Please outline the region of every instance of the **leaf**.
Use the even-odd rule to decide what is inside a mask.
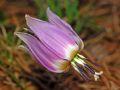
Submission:
[[[72,22],[74,19],[74,18],[78,16],[79,14],[77,10],[78,4],[78,0],[65,0],[65,3],[66,15],[68,19],[68,22]]]

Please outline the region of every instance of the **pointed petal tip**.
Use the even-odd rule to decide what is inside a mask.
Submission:
[[[27,14],[25,14],[25,18],[31,17]]]
[[[25,16],[26,23],[29,28],[33,23],[32,23],[34,19],[32,19],[34,18],[29,15],[27,13]]]
[[[15,34],[17,37],[18,32],[14,32],[14,36]]]
[[[20,32],[15,32],[15,35],[20,38],[20,39],[24,41],[25,40],[24,36],[26,36],[26,33]]]
[[[25,17],[27,23],[30,22],[32,22],[33,18],[34,17],[29,16],[31,15],[26,14]]]
[[[17,32],[14,32],[14,34],[15,36]]]
[[[50,10],[49,6],[48,8],[47,6],[47,11]]]
[[[51,14],[54,15],[56,13],[53,13],[51,9],[48,7],[46,11],[48,17],[48,19]]]
[[[15,36],[19,37],[20,32],[14,32],[14,34]]]
[[[47,12],[50,12],[51,11],[49,7],[47,8]]]
[[[14,32],[14,35],[18,36],[23,32]]]
[[[30,16],[27,14],[25,14],[25,18],[27,22],[28,20],[31,16]]]

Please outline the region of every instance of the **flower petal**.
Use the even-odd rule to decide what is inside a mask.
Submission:
[[[42,36],[38,34],[43,33],[47,33],[51,35],[53,34],[57,34],[58,35],[63,37],[61,38],[64,38],[68,41],[74,43],[75,43],[74,39],[72,38],[74,37],[72,37],[68,34],[65,33],[65,31],[61,30],[62,29],[56,26],[51,24],[51,23],[44,21],[31,17],[28,15],[24,16],[26,17],[26,22],[28,26],[30,29],[29,31],[31,31],[37,35],[39,36],[37,37]]]
[[[67,23],[61,19],[59,19],[61,18],[56,15],[48,8],[47,10],[47,14],[49,22],[57,26],[62,29],[67,33],[73,38],[74,38],[78,45],[79,45],[80,49],[83,49],[84,45],[83,42],[77,34],[68,23]]]
[[[62,29],[69,34],[71,34],[71,35],[76,33],[74,32],[71,26],[61,19],[59,18],[61,17],[59,17],[52,12],[48,7],[47,10],[47,14],[49,22],[53,24]]]
[[[68,54],[65,52],[69,49],[67,48],[70,44],[75,49],[77,48],[78,50],[78,47],[76,47],[76,43],[74,39],[69,36],[71,35],[67,35],[63,32],[65,31],[63,31],[56,27],[56,26],[44,21],[38,20],[29,16],[26,16],[26,18],[27,24],[34,34],[41,40],[43,44],[56,53],[58,53],[61,58],[65,59],[70,60],[70,58]],[[70,51],[69,53],[71,53]]]
[[[63,60],[56,55],[50,51],[49,52],[48,48],[43,45],[38,39],[31,35],[30,34],[18,32],[18,33],[15,34],[20,38],[20,39],[24,41],[28,48],[30,52],[31,54],[32,52],[32,54],[38,61],[40,63],[49,70],[53,72],[55,72],[59,73],[64,71],[68,68],[69,62],[65,60]]]

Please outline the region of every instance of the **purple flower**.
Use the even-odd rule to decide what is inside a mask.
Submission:
[[[98,75],[102,74],[100,73],[95,72],[95,71],[92,66],[88,65],[86,61],[85,63],[86,58],[81,55],[78,54],[78,53],[84,46],[83,42],[80,38],[74,31],[71,26],[57,16],[48,8],[47,10],[48,22],[44,21],[31,17],[28,15],[25,16],[27,24],[27,25],[29,28],[27,32],[16,32],[16,34],[25,44],[23,47],[29,51],[36,59],[37,61],[50,71],[58,73],[64,72],[66,71],[72,66],[79,72],[83,79],[86,79],[88,76],[93,75],[94,75],[94,77],[98,78]]]

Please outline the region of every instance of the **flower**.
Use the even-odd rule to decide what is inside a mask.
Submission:
[[[78,53],[79,51],[83,49],[84,45],[82,40],[80,38],[75,32],[69,24],[62,20],[57,16],[48,8],[47,10],[48,22],[47,21],[43,21],[29,16],[30,15],[25,15],[27,26],[29,27],[27,32],[16,32],[15,34],[26,44],[22,46],[22,47],[29,51],[31,54],[31,55],[35,57],[37,61],[50,71],[58,73],[61,73],[67,71],[72,65],[73,67],[73,68],[79,72],[83,79],[85,79],[90,75],[94,75],[95,79],[97,79],[100,74],[101,76],[101,73],[99,73],[95,72],[95,71],[92,66],[91,66],[85,62],[86,60],[86,58]]]

